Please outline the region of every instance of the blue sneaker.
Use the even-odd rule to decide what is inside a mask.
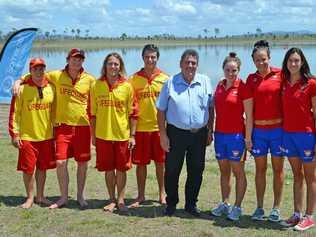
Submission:
[[[224,213],[224,215],[228,215],[230,212],[231,208],[230,204],[225,203],[221,202],[223,203],[218,204],[218,206],[211,210],[211,214],[218,217],[222,216]]]
[[[272,208],[272,209],[268,218],[269,221],[273,222],[277,222],[281,221],[280,210],[276,208]]]
[[[254,220],[260,221],[264,220],[264,209],[262,208],[257,208],[253,214],[252,215],[251,219]]]
[[[227,219],[234,221],[239,221],[240,218],[242,214],[242,209],[240,207],[234,206],[231,211],[227,216]]]

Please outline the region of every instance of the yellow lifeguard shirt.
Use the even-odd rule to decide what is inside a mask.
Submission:
[[[108,83],[106,78],[100,78],[93,86],[91,92],[91,115],[96,117],[96,127],[95,129],[96,137],[100,139],[114,141],[124,141],[129,139],[130,135],[130,129],[129,120],[131,116],[137,119],[137,105],[135,101],[133,89],[130,83],[128,83],[126,79],[120,78],[114,85],[110,86]]]
[[[20,95],[12,98],[10,110],[9,125],[9,133],[11,137],[20,137],[21,140],[34,141],[36,142],[51,139],[53,138],[53,123],[55,110],[54,107],[54,92],[55,94],[54,86],[50,84],[46,81],[44,87],[41,87],[43,98],[40,98],[40,93],[38,88],[31,79],[28,79],[26,84],[21,86],[21,91]]]
[[[89,126],[89,117],[90,105],[89,100],[90,94],[90,90],[96,79],[91,75],[87,73],[82,69],[76,80],[72,80],[68,73],[68,69],[66,65],[66,68],[62,70],[51,71],[46,73],[48,81],[52,83],[55,87],[56,91],[56,117],[54,121],[56,125],[63,124],[74,126]]]
[[[143,69],[131,76],[129,80],[133,88],[138,102],[139,110],[139,114],[136,131],[147,132],[158,131],[157,117],[156,100],[158,97],[164,83],[169,78],[167,74],[163,73],[161,70],[157,69],[154,72],[151,78],[147,78]]]

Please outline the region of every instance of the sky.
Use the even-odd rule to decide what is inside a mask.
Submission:
[[[81,35],[85,35],[87,29],[90,36],[97,36],[116,37],[125,33],[130,36],[143,36],[163,34],[173,34],[177,36],[215,36],[215,28],[219,29],[218,36],[235,35],[251,33],[256,33],[256,29],[260,28],[262,32],[285,31],[297,31],[306,30],[316,33],[316,0],[310,0],[188,0],[184,1],[180,0],[14,0],[0,0],[0,32],[5,33],[15,28],[34,27],[40,28],[43,32],[55,30],[57,34],[67,32],[71,35],[71,29],[80,29]]]

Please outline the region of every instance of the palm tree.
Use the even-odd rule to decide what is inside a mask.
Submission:
[[[256,34],[259,35],[263,34],[262,33],[262,32],[261,28],[257,28],[256,30]]]
[[[127,34],[125,33],[123,33],[120,37],[121,40],[125,40],[127,38]]]
[[[214,28],[215,35],[215,39],[220,32],[220,29],[218,28]]]
[[[86,34],[85,37],[87,38],[89,35],[90,30],[88,29],[85,30]]]
[[[48,31],[45,32],[45,36],[48,40],[50,36],[50,32]]]
[[[78,29],[80,28],[76,29],[78,39],[79,37],[80,39],[80,29]]]
[[[72,32],[73,38],[74,38],[76,30],[75,32],[75,29],[71,29],[71,34]]]
[[[206,29],[203,29],[204,34],[205,32],[205,38],[207,38],[207,33],[208,35],[209,30],[205,28]]]
[[[56,31],[57,33],[56,29],[53,29],[52,31],[54,39],[56,36]]]

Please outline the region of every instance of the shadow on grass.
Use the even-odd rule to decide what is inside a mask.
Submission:
[[[25,196],[1,196],[0,194],[0,205],[4,205],[10,207],[17,207],[24,203],[24,202],[26,198]],[[106,204],[106,200],[90,199],[87,200],[89,206],[83,209],[101,209]],[[61,208],[70,209],[82,209],[76,200],[69,198],[67,205]],[[50,196],[46,198],[52,202],[56,202],[59,198],[59,196]]]
[[[16,207],[24,203],[25,199],[25,197],[23,196],[4,196],[0,195],[0,205],[4,205],[10,207]]]
[[[271,222],[267,220],[261,221],[255,221],[251,220],[251,216],[249,215],[243,215],[240,220],[241,221],[235,222],[226,219],[226,217],[216,217],[210,216],[214,226],[224,227],[233,227],[243,229],[250,229],[261,230],[259,229],[266,230],[268,229],[273,230],[286,231],[289,229],[282,226],[278,223]]]

